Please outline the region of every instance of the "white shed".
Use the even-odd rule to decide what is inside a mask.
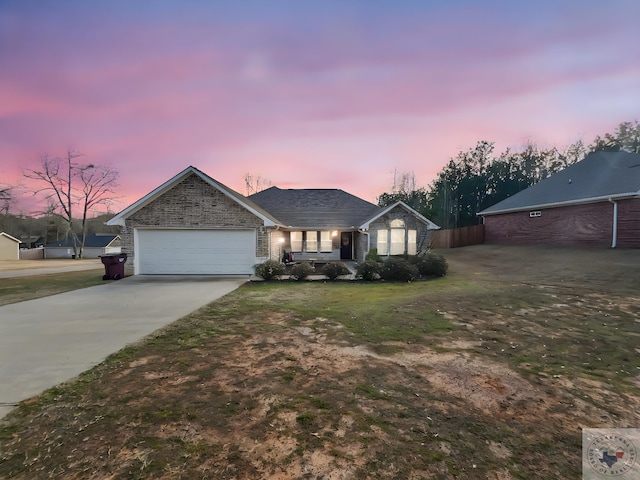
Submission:
[[[19,248],[20,240],[4,232],[0,232],[0,260],[19,260]]]

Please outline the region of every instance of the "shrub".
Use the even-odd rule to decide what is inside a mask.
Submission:
[[[361,278],[366,281],[372,281],[380,278],[380,272],[383,264],[371,259],[366,259],[363,263],[358,265],[356,274],[358,278]]]
[[[367,254],[365,258],[365,260],[372,260],[377,262],[381,262],[381,260],[377,252],[377,249],[373,248],[371,248]]]
[[[383,263],[380,275],[382,279],[390,281],[398,281],[407,282],[415,280],[419,277],[419,272],[417,266],[413,265],[408,261],[402,258],[390,257]]]
[[[420,274],[424,276],[439,276],[437,277],[445,276],[448,270],[448,264],[445,258],[441,254],[433,252],[428,252],[417,257],[416,265],[418,268]]]
[[[337,279],[338,277],[350,274],[349,270],[344,263],[340,262],[329,262],[322,268],[321,273],[326,276],[329,280],[333,281]]]
[[[309,263],[303,262],[304,263],[299,263],[291,267],[290,274],[293,279],[300,281],[306,279],[309,275],[313,274],[315,270]]]
[[[256,276],[260,277],[266,281],[277,279],[285,273],[285,268],[283,264],[277,261],[273,260],[268,260],[264,262],[256,265],[255,264],[254,268]]]

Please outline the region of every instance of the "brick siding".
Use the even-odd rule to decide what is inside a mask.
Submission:
[[[612,246],[613,204],[607,201],[589,204],[543,209],[538,210],[542,214],[538,217],[531,217],[527,211],[485,216],[485,242],[500,244],[596,247],[604,248]],[[640,200],[620,200],[618,214],[618,248],[640,248]]]
[[[256,230],[256,257],[265,257],[269,255],[268,236],[262,220],[233,200],[204,181],[196,175],[192,174],[150,203],[139,210],[126,219],[125,226],[121,227],[122,251],[128,255],[126,269],[129,274],[133,272],[134,238],[134,229],[140,227],[199,228],[203,229],[220,228],[247,228]]]
[[[620,248],[640,248],[640,199],[627,199],[618,202],[618,231],[617,246]]]

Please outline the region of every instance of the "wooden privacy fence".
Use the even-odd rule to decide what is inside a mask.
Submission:
[[[45,249],[42,247],[31,249],[19,249],[19,260],[40,260],[44,259],[44,250]]]
[[[453,248],[484,243],[484,225],[475,225],[473,226],[463,227],[459,228],[442,230],[438,230],[431,233],[430,244],[430,248]]]

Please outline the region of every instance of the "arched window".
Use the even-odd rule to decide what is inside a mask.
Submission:
[[[391,231],[390,232],[390,242],[389,255],[401,255],[405,253],[405,222],[401,219],[395,219],[390,222]]]
[[[404,219],[395,219],[390,221],[389,225],[389,229],[384,230],[382,229],[377,231],[377,246],[378,254],[383,256],[394,255],[401,255],[405,254],[415,255],[417,250],[417,231],[412,229],[407,230]]]

